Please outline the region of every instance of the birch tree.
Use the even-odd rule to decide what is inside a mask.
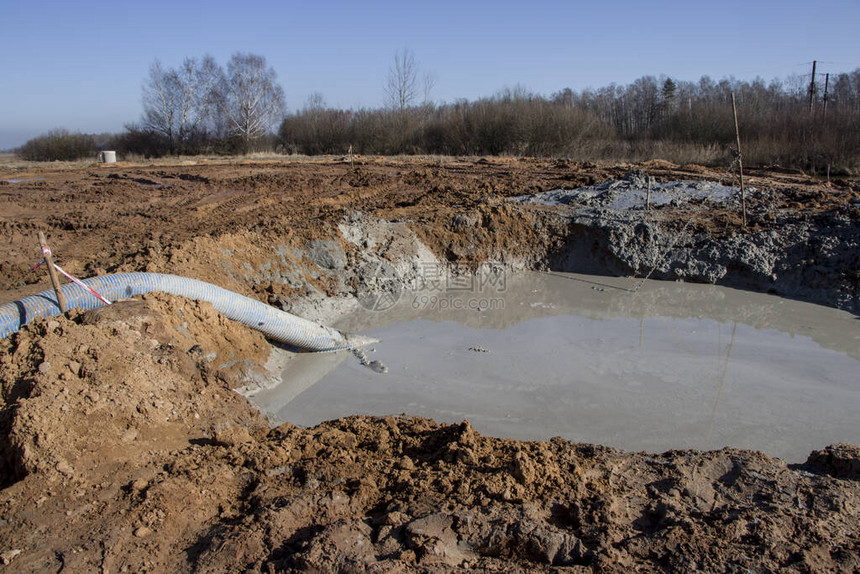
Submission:
[[[409,49],[395,52],[394,61],[389,70],[385,87],[386,100],[389,107],[402,113],[414,104],[419,94],[418,67],[413,54]]]
[[[177,74],[173,70],[165,69],[157,58],[150,67],[149,75],[143,86],[143,112],[142,125],[145,130],[154,132],[164,136],[168,140],[169,152],[173,154],[176,146],[177,126],[177,107],[179,95]]]
[[[170,154],[183,151],[189,140],[204,131],[207,123],[212,117],[220,97],[220,88],[223,83],[223,71],[211,56],[204,56],[200,61],[195,58],[186,58],[178,69],[166,68],[156,59],[153,63],[143,89],[143,129],[163,135],[168,140]]]
[[[205,130],[207,122],[211,119],[222,96],[220,90],[223,84],[223,71],[211,56],[207,55],[199,61],[194,58],[186,58],[176,73],[178,80],[178,86],[181,91],[179,116],[178,121],[178,137],[180,144],[184,144],[192,137]]]
[[[285,111],[284,91],[277,81],[277,77],[273,68],[267,67],[264,57],[252,54],[235,53],[228,64],[222,104],[222,111],[230,133],[241,138],[247,151],[251,142],[268,134],[274,125],[282,121]]]

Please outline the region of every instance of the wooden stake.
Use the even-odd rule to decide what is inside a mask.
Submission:
[[[47,244],[45,236],[43,232],[39,230],[38,235],[40,245],[50,279],[56,295],[58,305],[62,313],[66,314],[68,310],[66,301],[61,289],[58,277],[54,265],[51,251]]]
[[[740,177],[740,187],[742,198],[743,226],[746,227],[747,223],[746,204],[743,177],[743,171],[739,128],[735,98],[735,94],[732,92],[731,96],[732,100],[733,111],[736,134],[738,154],[738,161]]]

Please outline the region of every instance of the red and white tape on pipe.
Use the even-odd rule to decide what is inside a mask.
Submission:
[[[70,280],[81,287],[89,291],[93,295],[100,300],[109,306],[112,303],[93,289],[65,271],[60,267],[54,263],[54,268],[65,276]]]
[[[112,303],[96,291],[75,277],[68,273],[55,263],[54,262],[53,267],[70,280],[81,287],[85,289],[97,298],[109,306]],[[46,261],[42,260],[31,268],[31,272],[37,269]],[[43,254],[50,255],[50,249],[43,249]]]

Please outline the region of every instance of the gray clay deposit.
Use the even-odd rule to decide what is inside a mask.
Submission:
[[[344,319],[340,326],[353,330],[371,328],[366,333],[380,339],[359,362],[348,353],[296,356],[285,368],[282,385],[257,393],[252,400],[274,420],[309,425],[349,414],[415,414],[453,423],[467,418],[479,431],[491,435],[544,440],[556,436],[582,442],[595,442],[629,450],[714,449],[729,446],[760,450],[793,461],[801,460],[817,445],[839,441],[858,442],[860,347],[860,326],[850,314],[819,306],[714,286],[649,282],[636,292],[634,280],[573,275],[524,273],[493,280],[479,289],[446,291],[406,290],[396,307],[386,312],[363,312]],[[361,365],[375,360],[385,364],[389,372],[381,375]]]
[[[569,190],[559,189],[511,198],[512,202],[538,211],[548,228],[557,225],[556,217],[563,217],[566,237],[563,243],[548,250],[546,265],[554,271],[645,277],[719,284],[771,293],[832,306],[855,313],[860,312],[858,281],[860,265],[860,227],[857,223],[856,207],[853,203],[835,211],[801,219],[777,207],[778,191],[746,188],[749,220],[768,221],[770,226],[741,233],[728,230],[716,236],[695,224],[696,218],[716,208],[739,213],[742,208],[741,190],[713,181],[658,181],[642,170],[636,170],[619,179],[609,179],[597,185]],[[670,208],[685,211],[684,223],[665,221],[664,210]],[[650,208],[645,210],[650,187]]]
[[[670,205],[677,206],[688,203],[708,201],[717,204],[739,203],[741,199],[740,188],[727,186],[711,181],[673,181],[660,183],[643,171],[636,170],[617,180],[611,179],[596,185],[572,189],[556,189],[529,195],[514,197],[513,201],[526,204],[551,206],[564,205],[574,205],[588,207],[599,207],[614,210],[643,209],[649,205],[655,207]],[[758,193],[754,188],[746,188],[747,193]]]

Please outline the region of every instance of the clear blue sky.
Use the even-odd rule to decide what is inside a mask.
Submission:
[[[594,0],[589,2],[534,0],[391,2],[324,0],[305,1],[63,0],[0,0],[0,149],[10,148],[55,127],[84,132],[121,131],[124,124],[141,118],[141,85],[154,58],[172,67],[187,56],[213,55],[223,66],[235,51],[265,55],[285,90],[289,110],[300,109],[311,92],[321,92],[329,105],[348,108],[381,106],[386,73],[396,50],[409,47],[421,67],[437,77],[433,100],[476,99],[517,83],[546,96],[567,86],[576,90],[615,83],[626,84],[641,76],[665,74],[681,80],[697,80],[700,76],[773,79],[809,72],[813,58],[820,61],[820,71],[850,71],[860,66],[860,0],[779,1],[731,0],[696,1]]]

